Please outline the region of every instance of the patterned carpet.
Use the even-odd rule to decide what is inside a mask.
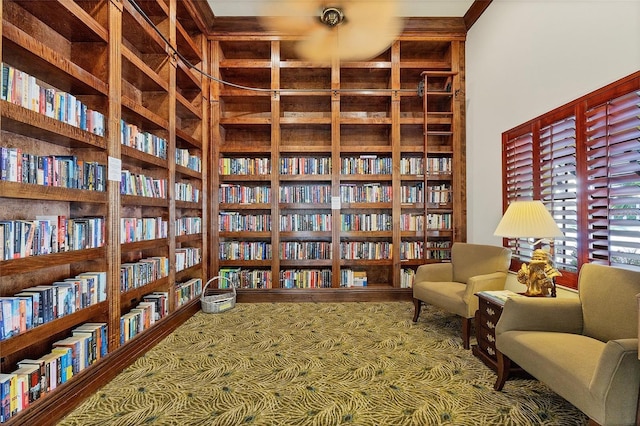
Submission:
[[[385,303],[315,303],[239,304],[233,309],[220,314],[198,313],[60,422],[61,426],[116,425],[128,426],[139,425],[412,425],[587,425],[587,419],[576,409],[535,380],[513,379],[507,382],[503,392],[492,391],[495,374],[461,345],[459,319],[426,305],[417,324],[412,323],[413,305],[408,302]]]

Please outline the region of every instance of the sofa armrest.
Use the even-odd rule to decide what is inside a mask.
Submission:
[[[579,299],[562,298],[517,297],[513,297],[506,300],[502,314],[496,326],[496,337],[504,332],[513,330],[526,331],[545,331],[581,334],[583,328],[582,309]]]
[[[432,263],[430,264],[425,264],[418,267],[414,281],[415,282],[429,281],[430,282],[451,282],[453,275],[453,265],[450,263]]]
[[[635,404],[637,401],[637,395],[640,382],[640,361],[638,358],[638,338],[631,338],[627,339],[612,340],[607,342],[599,361],[590,384],[590,392],[599,399],[605,398],[610,401],[618,401],[624,405]],[[623,409],[621,406],[617,409]]]

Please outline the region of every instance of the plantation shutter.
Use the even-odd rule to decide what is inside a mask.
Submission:
[[[506,195],[508,204],[518,200],[534,200],[533,133],[528,131],[527,133],[508,139],[504,147],[505,174],[504,178]],[[526,238],[517,239],[513,238],[508,240],[508,246],[519,259],[526,262],[532,258],[533,246]]]
[[[540,129],[539,143],[540,155],[540,199],[551,213],[565,237],[554,239],[554,260],[558,269],[576,272],[578,263],[577,242],[578,235],[577,186],[576,131],[576,123],[575,116],[571,116]]]
[[[588,261],[622,267],[633,265],[640,266],[640,92],[635,91],[587,110],[586,114],[587,124],[586,148],[587,152],[587,167]]]

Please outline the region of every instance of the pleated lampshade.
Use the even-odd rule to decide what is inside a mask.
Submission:
[[[551,215],[544,205],[540,200],[525,201],[513,201],[508,207],[496,229],[493,235],[509,238],[547,238],[562,237],[563,234]]]

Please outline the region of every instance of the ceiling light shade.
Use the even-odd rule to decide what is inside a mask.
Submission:
[[[280,0],[268,11],[274,16],[262,18],[261,22],[267,29],[289,35],[301,36],[295,47],[296,53],[301,59],[318,62],[328,62],[336,58],[342,61],[368,60],[385,51],[401,33],[404,26],[404,20],[398,16],[397,2],[393,0],[340,0],[327,4],[320,0]]]
[[[508,207],[496,229],[493,235],[509,238],[549,238],[562,237],[563,234],[551,215],[544,205],[540,200],[535,200],[531,201],[513,201]]]

